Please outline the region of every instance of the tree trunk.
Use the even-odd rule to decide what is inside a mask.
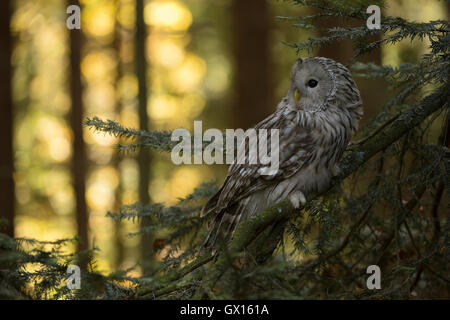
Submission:
[[[120,24],[117,20],[118,13],[120,8],[120,0],[115,0],[115,5],[116,9],[115,20],[114,35],[113,48],[116,54],[117,64],[117,75],[115,83],[116,87],[116,96],[117,96],[115,108],[115,113],[119,116],[122,109],[121,97],[118,94],[118,84],[123,74],[123,66],[120,54],[121,46],[122,45],[121,28]],[[125,249],[123,242],[122,235],[123,223],[119,220],[114,220],[114,232],[113,237],[115,252],[114,265],[116,270],[120,269],[124,259]],[[115,194],[114,212],[118,212],[122,204],[121,199],[121,195],[123,190],[121,180],[122,180],[119,176],[119,184],[117,187]],[[117,170],[121,170],[119,168],[122,157],[120,152],[116,152],[112,160],[112,164]]]
[[[146,50],[147,27],[144,21],[144,0],[136,0],[136,37],[135,41],[136,59],[136,70],[138,81],[139,90],[138,97],[138,109],[140,125],[140,130],[149,130],[147,107],[147,73]],[[149,204],[150,200],[148,187],[150,178],[150,155],[148,151],[141,149],[138,156],[139,174],[139,202],[145,205]],[[141,252],[142,266],[144,273],[151,270],[153,258],[153,248],[152,244],[153,240],[152,234],[142,234],[141,245]],[[146,227],[150,222],[143,219],[140,227]]]
[[[272,104],[272,87],[270,81],[270,61],[269,38],[268,6],[266,1],[256,0],[232,0],[232,7],[233,31],[234,53],[234,74],[235,78],[234,97],[234,102],[232,107],[233,125],[236,128],[241,128],[246,129],[253,126],[273,112],[275,108]]]
[[[2,212],[0,216],[7,219],[8,224],[5,229],[0,229],[3,232],[12,237],[14,236],[14,220],[15,198],[13,174],[14,170],[13,147],[13,107],[11,89],[11,75],[12,77],[11,58],[12,42],[10,30],[11,4],[9,0],[4,0],[0,2],[0,41],[2,44],[2,48],[0,51],[0,114],[2,123],[0,126],[0,144],[2,147],[2,155],[0,158],[0,202],[2,206]]]
[[[83,138],[83,110],[82,93],[83,89],[81,79],[81,72],[80,68],[81,58],[82,36],[81,30],[74,29],[69,31],[70,37],[70,74],[71,86],[70,86],[72,106],[71,111],[71,125],[74,137],[73,146],[72,172],[76,201],[76,209],[77,231],[80,240],[78,244],[78,250],[85,250],[89,248],[88,237],[88,215],[85,197],[85,177],[87,165],[85,150],[85,146]],[[78,0],[69,0],[69,5],[79,5]]]

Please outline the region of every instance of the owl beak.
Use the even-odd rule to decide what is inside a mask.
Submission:
[[[294,92],[294,100],[297,108],[302,109],[303,109],[300,103],[299,104],[300,100],[300,97],[301,99],[300,93],[298,89],[295,89]]]

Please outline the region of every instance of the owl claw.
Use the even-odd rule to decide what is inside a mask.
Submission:
[[[339,175],[341,171],[338,165],[335,165],[332,169],[332,173],[333,177],[335,177]]]
[[[296,209],[300,208],[301,205],[305,205],[306,201],[306,197],[304,195],[301,191],[296,191],[290,195],[289,198],[290,201],[294,208]]]

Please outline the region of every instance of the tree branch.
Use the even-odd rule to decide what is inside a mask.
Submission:
[[[356,147],[347,151],[341,162],[341,174],[337,177],[333,178],[329,188],[321,193],[311,193],[306,200],[311,201],[339,184],[346,178],[357,170],[377,153],[385,149],[423,121],[432,114],[448,103],[449,99],[449,93],[448,86],[445,86],[426,97],[419,103],[396,117],[394,121],[390,121],[388,125],[384,126],[384,130],[371,135],[369,139],[362,141]],[[260,234],[269,227],[279,222],[287,221],[296,211],[288,200],[283,200],[277,204],[239,224],[232,240],[229,245],[220,251],[215,262],[208,270],[204,276],[193,298],[198,299],[203,298],[205,293],[211,290],[230,265],[230,261],[242,255],[243,250]],[[164,281],[165,285],[176,288],[173,283],[211,260],[209,255],[200,257]],[[141,288],[136,294],[142,298],[152,298],[152,294],[162,289],[163,285],[159,285],[155,288]],[[265,256],[269,256],[277,246],[271,246],[271,252],[265,252]],[[339,251],[333,250],[331,254],[335,254]],[[278,232],[280,228],[274,228]]]
[[[368,140],[361,143],[358,147],[346,154],[344,158],[341,162],[341,174],[333,180],[328,189],[321,193],[322,194],[339,184],[347,177],[354,172],[373,156],[383,150],[402,137],[402,136],[421,123],[430,115],[448,103],[449,99],[449,91],[447,85],[426,97],[418,104],[404,112],[385,128],[385,130],[373,136]],[[244,248],[254,239],[254,235],[265,229],[269,226],[279,221],[290,218],[295,211],[291,204],[288,200],[284,200],[259,214],[239,224],[229,247],[219,253],[218,259],[207,273],[201,285],[194,296],[194,299],[203,298],[203,294],[208,288],[212,288],[223,274],[229,264],[229,257],[238,257]],[[309,195],[307,200],[310,201],[318,197],[321,194],[314,193]]]

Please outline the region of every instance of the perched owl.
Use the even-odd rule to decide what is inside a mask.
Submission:
[[[316,57],[297,60],[292,68],[290,88],[274,113],[256,125],[255,129],[279,129],[279,170],[271,175],[261,175],[261,165],[235,162],[229,167],[228,174],[221,188],[207,203],[202,211],[202,215],[212,214],[212,222],[205,244],[206,248],[213,246],[219,239],[227,241],[231,239],[238,223],[285,199],[289,199],[295,208],[306,202],[306,195],[314,191],[320,192],[327,188],[332,177],[338,174],[337,164],[356,130],[362,115],[362,103],[359,92],[348,69],[344,65],[327,58]],[[247,148],[248,151],[256,148]]]

